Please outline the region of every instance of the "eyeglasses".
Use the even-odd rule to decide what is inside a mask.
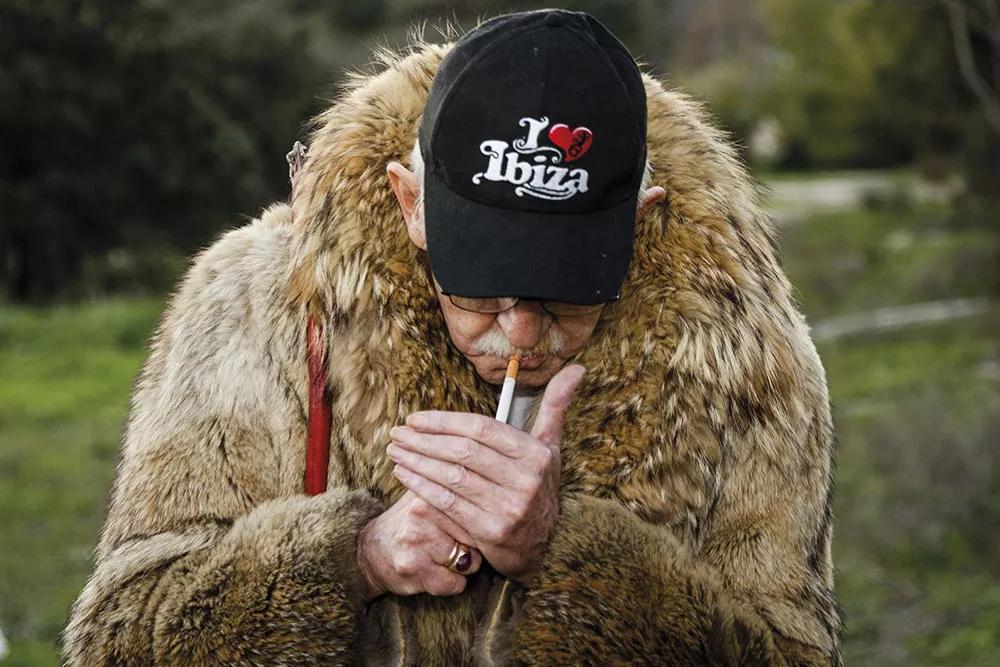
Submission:
[[[520,301],[537,301],[533,299],[521,299],[517,297],[501,297],[485,298],[460,296],[443,292],[449,299],[453,305],[463,310],[484,314],[497,314],[511,309]],[[608,302],[587,305],[547,300],[537,300],[543,310],[555,316],[562,317],[574,317],[592,314],[601,310]],[[611,301],[619,300],[617,297]]]
[[[429,262],[425,255],[422,262],[429,281],[441,295],[447,296],[453,305],[462,310],[483,314],[497,314],[511,309],[520,301],[536,301],[531,299],[521,299],[517,297],[468,297],[451,294],[442,289],[431,269]],[[541,308],[553,316],[569,318],[591,314],[599,311],[609,303],[620,300],[620,293],[607,302],[586,305],[546,300],[538,300]]]

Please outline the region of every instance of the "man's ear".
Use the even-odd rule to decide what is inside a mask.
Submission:
[[[390,184],[400,206],[410,239],[420,250],[427,250],[426,237],[423,218],[417,206],[420,190],[420,185],[417,181],[416,175],[398,162],[390,162],[386,169]]]
[[[639,202],[637,206],[637,219],[641,218],[651,207],[660,203],[665,199],[665,189],[660,186],[654,186],[639,193]]]

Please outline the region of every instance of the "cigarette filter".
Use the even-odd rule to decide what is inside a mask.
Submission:
[[[520,355],[516,353],[510,357],[502,388],[496,415],[495,419],[502,423],[507,424],[513,397],[520,360]]]

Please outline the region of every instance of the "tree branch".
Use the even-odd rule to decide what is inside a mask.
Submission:
[[[995,131],[1000,135],[1000,98],[984,79],[976,64],[972,48],[969,30],[968,11],[966,6],[957,0],[943,0],[948,12],[954,40],[954,46],[961,73],[967,84],[979,100],[986,115],[987,120]]]
[[[993,43],[994,49],[1000,51],[1000,0],[981,0],[985,16],[982,24],[981,29],[989,38]]]

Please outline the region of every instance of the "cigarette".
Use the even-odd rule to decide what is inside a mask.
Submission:
[[[515,352],[510,358],[508,364],[504,380],[495,419],[505,424],[509,421],[508,420],[515,387],[517,374],[519,369],[520,357],[519,353]]]

